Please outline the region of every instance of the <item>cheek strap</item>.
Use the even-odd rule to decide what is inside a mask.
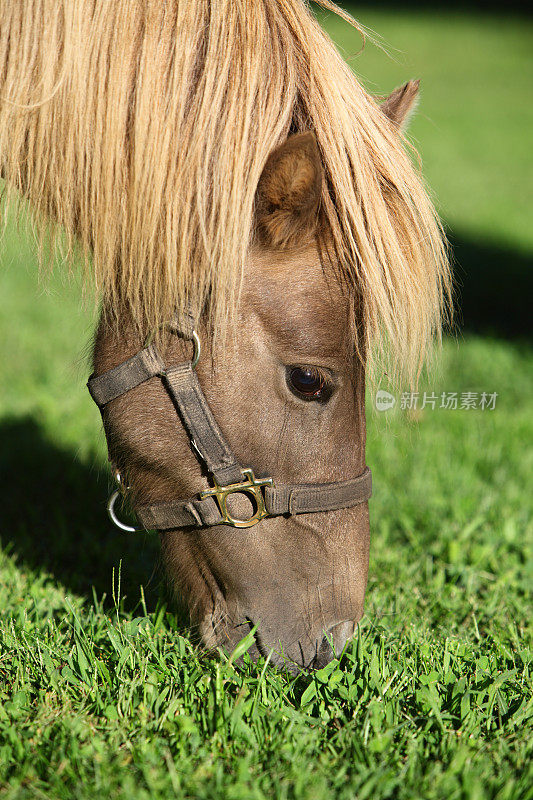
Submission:
[[[172,399],[195,453],[212,477],[214,486],[189,499],[136,506],[135,510],[137,517],[145,529],[167,530],[188,527],[207,527],[224,524],[234,527],[250,527],[266,517],[331,511],[353,506],[368,501],[372,492],[371,472],[368,467],[356,478],[340,482],[284,485],[274,484],[272,477],[256,478],[252,470],[244,468],[237,462],[212,413],[201,387],[191,361],[167,368],[153,344],[149,344],[130,359],[101,375],[91,377],[87,385],[91,396],[100,409],[113,400],[153,377],[160,377]],[[228,508],[227,499],[232,494],[244,494],[252,501],[253,513],[248,519],[242,520],[234,517]],[[112,497],[111,512],[116,498],[115,492]]]

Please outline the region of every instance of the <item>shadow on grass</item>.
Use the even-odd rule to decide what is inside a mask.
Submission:
[[[91,586],[100,598],[105,593],[110,601],[112,594],[112,569],[117,569],[121,558],[121,596],[127,595],[126,608],[135,605],[140,597],[139,586],[143,585],[148,606],[153,608],[158,595],[159,573],[154,572],[157,561],[158,543],[154,534],[120,534],[109,522],[105,507],[109,486],[107,473],[98,467],[83,463],[71,452],[50,441],[33,418],[4,419],[0,424],[0,495],[1,543],[29,567],[37,572],[46,570],[70,590],[81,595],[91,596]]]
[[[509,339],[520,339],[532,343],[531,298],[533,294],[533,254],[522,253],[494,244],[476,240],[451,232],[449,236],[454,254],[454,273],[456,284],[456,326],[466,331]]]

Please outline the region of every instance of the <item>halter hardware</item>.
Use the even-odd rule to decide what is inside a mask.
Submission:
[[[125,532],[130,533],[140,532],[145,529],[138,527],[126,524],[119,519],[114,508],[116,502],[119,497],[124,497],[124,493],[120,490],[114,490],[111,494],[108,500],[107,507],[108,516],[116,527]]]
[[[193,369],[196,367],[200,359],[201,353],[201,341],[196,331],[193,329],[188,332],[187,338],[192,341],[194,348],[193,356],[191,360],[191,364]],[[176,325],[175,323],[167,324],[169,323],[163,323],[156,330],[168,329],[172,332],[181,333],[180,329]],[[144,348],[148,347],[152,344],[155,337],[156,331],[152,330],[145,339]]]
[[[115,511],[115,503],[119,497],[124,499],[130,487],[124,480],[119,470],[115,470],[114,473],[115,480],[118,488],[113,491],[109,497],[107,504],[107,509],[108,515],[114,525],[122,531],[129,533],[139,532],[144,529],[130,525],[123,522],[119,519]]]
[[[269,517],[332,511],[354,506],[367,501],[371,494],[371,473],[368,467],[354,479],[326,483],[274,484],[272,477],[256,478],[251,468],[244,468],[238,463],[214,417],[194,369],[200,357],[200,340],[195,330],[192,317],[188,316],[173,320],[165,328],[194,343],[194,352],[191,360],[170,366],[166,365],[153,342],[153,335],[148,337],[142,349],[129,359],[101,375],[91,377],[87,384],[91,396],[101,410],[105,405],[152,378],[159,377],[175,405],[194,452],[210,475],[214,486],[200,492],[193,498],[135,506],[135,513],[143,528],[138,528],[122,523],[115,514],[114,506],[119,496],[124,496],[129,487],[116,475],[119,488],[112,493],[108,502],[108,512],[113,523],[123,531],[154,530],[162,531],[190,527],[198,528],[225,525],[236,528],[248,528]],[[248,519],[237,518],[228,510],[227,499],[234,494],[243,494],[249,498],[255,510]]]
[[[199,496],[201,500],[210,497],[215,497],[222,517],[216,524],[225,524],[237,528],[249,528],[270,515],[266,508],[262,487],[268,486],[273,487],[273,478],[256,479],[252,469],[243,469],[242,473],[245,477],[242,482],[221,486],[214,479],[215,487],[201,492]],[[242,520],[232,516],[227,507],[227,499],[230,494],[245,494],[252,498],[256,508],[255,513],[247,520]]]

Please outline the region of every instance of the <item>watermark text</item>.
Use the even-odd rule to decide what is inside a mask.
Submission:
[[[472,410],[491,411],[495,409],[498,396],[498,392],[481,392],[467,391],[463,392],[449,391],[402,392],[398,398],[394,395],[384,390],[380,390],[376,393],[375,404],[378,411],[389,411],[397,405],[402,410],[456,410],[467,411]]]

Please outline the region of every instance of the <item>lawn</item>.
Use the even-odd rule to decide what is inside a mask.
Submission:
[[[465,331],[445,341],[437,371],[420,389],[437,396],[436,407],[404,411],[399,394],[393,411],[378,413],[368,395],[369,429],[367,460],[374,472],[375,490],[371,505],[372,547],[366,612],[355,638],[342,657],[311,677],[287,678],[263,663],[234,666],[232,659],[202,655],[164,600],[153,572],[158,547],[150,536],[120,536],[106,520],[105,500],[109,482],[99,415],[84,387],[94,315],[75,280],[68,285],[61,273],[39,283],[32,239],[10,226],[3,246],[0,274],[0,538],[0,798],[230,798],[350,799],[419,798],[529,800],[533,799],[531,670],[533,368],[530,348],[523,334],[530,322],[527,294],[533,239],[530,201],[531,167],[526,134],[533,122],[530,98],[532,26],[527,20],[492,16],[368,10],[362,6],[357,17],[384,37],[395,59],[370,44],[352,63],[369,88],[383,93],[410,77],[423,77],[423,101],[411,130],[460,256]],[[475,393],[497,393],[495,409],[440,409],[441,393]],[[320,16],[339,44],[352,53],[359,43],[329,15]]]

